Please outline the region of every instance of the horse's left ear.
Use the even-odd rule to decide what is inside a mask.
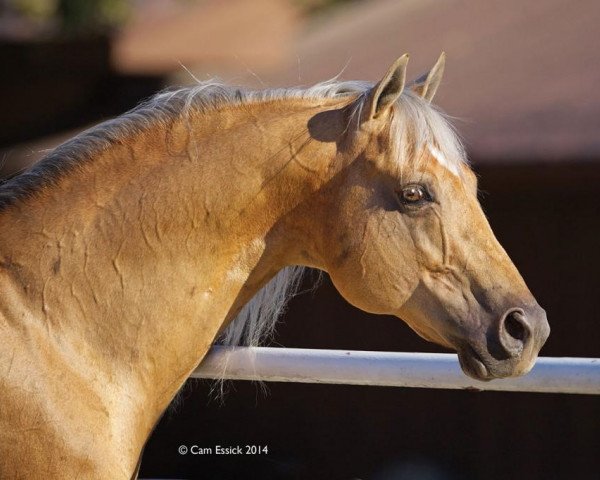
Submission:
[[[431,102],[441,82],[443,76],[445,64],[445,52],[442,52],[436,63],[430,71],[413,82],[410,86],[412,90],[427,101]]]
[[[406,80],[406,69],[409,58],[409,54],[405,54],[394,62],[383,78],[369,93],[369,98],[367,104],[368,107],[365,120],[370,120],[379,116],[390,108],[402,93]]]

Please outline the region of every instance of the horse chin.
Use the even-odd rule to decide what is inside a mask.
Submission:
[[[490,373],[487,367],[480,357],[472,348],[467,348],[458,352],[459,361],[462,369],[465,374],[474,379],[481,381],[490,381],[493,377]]]

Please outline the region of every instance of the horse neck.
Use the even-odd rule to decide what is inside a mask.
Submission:
[[[335,173],[330,164],[336,153],[335,142],[308,141],[307,123],[322,107],[297,101],[288,106],[263,104],[226,108],[207,114],[194,114],[167,127],[157,123],[136,136],[122,139],[41,191],[0,214],[1,282],[14,293],[3,310],[9,321],[41,332],[39,341],[51,342],[66,361],[73,352],[82,364],[71,366],[101,391],[107,381],[136,388],[140,409],[153,422],[212,344],[228,314],[246,302],[279,268],[293,261],[299,238],[291,239],[290,219],[306,199]]]

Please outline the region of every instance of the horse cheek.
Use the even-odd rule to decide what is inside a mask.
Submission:
[[[363,234],[354,244],[345,262],[330,275],[336,287],[348,302],[361,309],[371,313],[384,314],[396,314],[412,293],[418,284],[419,278],[416,259],[405,224],[399,222],[390,212],[382,212],[372,215],[367,219]]]

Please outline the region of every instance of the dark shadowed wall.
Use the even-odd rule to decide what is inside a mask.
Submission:
[[[216,479],[361,479],[365,480],[430,479],[518,479],[538,480],[588,478],[600,469],[600,398],[588,396],[504,393],[268,383],[266,397],[258,386],[247,382],[235,382],[223,403],[209,400],[210,382],[196,381],[184,388],[182,405],[166,414],[146,448],[141,476]],[[532,161],[525,166],[491,166],[476,168],[481,176],[482,202],[496,233],[548,315],[553,332],[542,353],[547,356],[600,356],[600,284],[596,275],[600,268],[600,166],[592,163],[564,162],[556,165]],[[279,328],[275,342],[288,347],[402,351],[442,351],[417,337],[398,319],[367,315],[346,304],[326,278],[317,292],[296,298]],[[268,445],[269,454],[260,456],[179,455],[178,445],[206,447],[231,444]]]

